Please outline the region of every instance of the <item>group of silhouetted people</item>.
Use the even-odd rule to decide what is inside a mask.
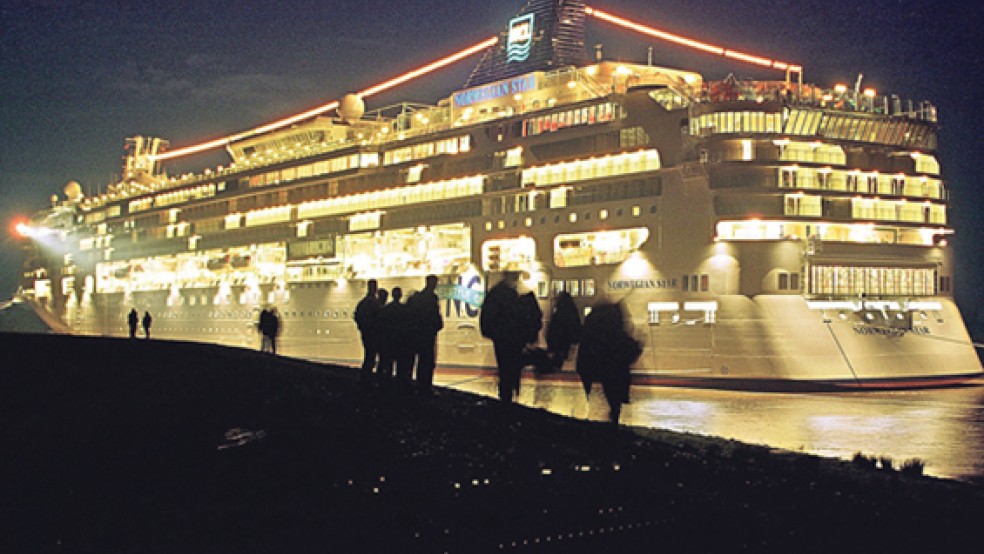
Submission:
[[[138,326],[142,324],[143,331],[146,339],[150,339],[150,331],[153,319],[149,311],[145,311],[141,320],[135,308],[132,308],[127,317],[127,321],[129,329],[129,334],[130,338],[136,338]]]
[[[629,402],[630,367],[641,355],[641,345],[627,329],[621,304],[603,301],[596,304],[582,323],[576,306],[570,294],[563,290],[558,294],[546,333],[547,348],[545,353],[536,347],[542,325],[542,312],[535,296],[530,292],[521,295],[518,291],[519,277],[518,272],[506,272],[501,281],[491,288],[485,298],[480,317],[480,333],[492,341],[499,375],[498,394],[501,402],[511,404],[519,392],[522,370],[530,364],[542,371],[545,363],[553,370],[560,369],[569,357],[573,345],[579,344],[575,365],[586,394],[590,395],[593,383],[601,383],[610,409],[609,416],[612,423],[618,423],[622,404]]]
[[[481,334],[492,341],[498,372],[498,397],[503,404],[512,404],[519,393],[522,373],[525,367],[532,366],[539,372],[558,371],[570,357],[573,346],[579,344],[575,365],[586,394],[590,395],[594,383],[601,383],[610,409],[610,420],[617,424],[623,403],[629,402],[630,366],[641,356],[641,346],[627,328],[621,304],[603,301],[596,304],[583,321],[571,295],[565,291],[558,293],[545,335],[547,349],[537,347],[543,324],[543,315],[537,297],[531,292],[519,294],[520,273],[510,271],[486,293],[479,320]],[[438,277],[428,274],[422,290],[411,293],[404,303],[402,289],[394,286],[391,292],[380,288],[376,279],[368,279],[366,293],[355,308],[354,319],[361,336],[363,356],[359,379],[363,387],[396,385],[400,390],[414,390],[423,395],[433,395],[433,380],[436,363],[436,337],[444,324],[436,291]],[[257,328],[261,335],[261,351],[275,354],[282,325],[276,308],[265,308],[260,312]],[[135,339],[140,318],[135,308],[128,314],[130,337]],[[142,319],[145,337],[149,339],[152,317],[147,310]]]
[[[433,379],[436,362],[436,337],[444,325],[436,292],[437,276],[427,275],[423,289],[412,294],[403,303],[403,290],[399,287],[394,287],[391,292],[378,287],[378,282],[374,279],[368,280],[366,294],[355,309],[354,318],[361,336],[364,354],[359,379],[363,387],[377,386],[386,387],[392,384],[405,391],[414,388],[422,395],[433,395]]]

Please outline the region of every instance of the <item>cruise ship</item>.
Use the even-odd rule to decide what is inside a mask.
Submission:
[[[438,338],[438,371],[493,371],[493,348],[477,329],[483,294],[508,270],[522,272],[522,287],[539,297],[547,325],[556,294],[566,290],[585,313],[598,301],[621,301],[644,351],[634,368],[634,383],[735,388],[838,387],[853,389],[947,385],[982,376],[982,367],[954,300],[947,190],[937,156],[938,121],[935,106],[852,86],[804,84],[802,67],[680,37],[576,1],[531,0],[499,35],[423,69],[292,118],[197,147],[172,150],[162,138],[139,136],[128,140],[122,179],[97,196],[85,196],[74,182],[22,227],[26,251],[21,292],[83,334],[126,336],[126,314],[133,308],[154,315],[153,336],[256,348],[259,310],[274,306],[284,320],[280,351],[290,356],[354,364],[362,358],[352,311],[373,278],[384,288],[420,289],[427,274],[438,275],[445,326]],[[775,80],[708,79],[696,71],[608,60],[584,47],[586,23],[611,25],[704,50],[709,54],[775,71]],[[430,104],[410,102],[367,110],[371,94],[471,55],[480,58],[464,87]],[[164,165],[180,154],[225,147],[229,163],[182,175],[167,175]],[[556,376],[573,376],[570,360]]]

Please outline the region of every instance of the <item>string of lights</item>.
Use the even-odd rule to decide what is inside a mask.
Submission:
[[[234,142],[284,128],[299,122],[328,112],[335,109],[339,106],[340,101],[336,100],[323,105],[274,122],[263,125],[250,130],[224,137],[154,155],[153,160],[165,160],[178,158],[222,147]],[[498,37],[492,37],[472,46],[396,77],[358,92],[357,96],[364,98],[380,93],[454,63],[477,53],[484,51],[498,42]]]
[[[801,66],[717,46],[643,25],[586,5],[585,12],[598,19],[656,38],[678,44],[709,53],[769,68],[798,73],[802,72]],[[161,153],[151,157],[155,160],[169,160],[199,153],[218,148],[251,137],[278,130],[339,108],[339,100],[334,101],[294,115],[246,131]],[[358,92],[357,96],[364,98],[380,93],[484,51],[498,43],[498,37],[491,37],[474,45],[391,79]]]

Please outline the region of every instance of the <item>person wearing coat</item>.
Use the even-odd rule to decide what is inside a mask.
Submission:
[[[440,312],[439,298],[436,293],[438,279],[436,275],[426,275],[425,280],[425,285],[423,289],[413,294],[407,301],[408,311],[411,317],[413,333],[413,357],[415,364],[417,393],[426,396],[433,395],[433,380],[436,363],[436,342],[438,333],[443,329],[443,318]]]
[[[142,319],[142,326],[145,334],[145,338],[148,339],[150,338],[150,330],[152,323],[152,317],[149,311],[145,311],[144,315]]]
[[[641,344],[630,335],[625,326],[622,304],[605,302],[595,306],[585,319],[576,362],[576,368],[582,382],[586,395],[590,395],[593,383],[600,382],[610,409],[609,418],[612,423],[618,424],[622,405],[629,402],[630,374],[630,366],[641,356]]]
[[[130,338],[136,338],[137,329],[138,327],[139,317],[137,312],[134,307],[128,314],[127,318],[130,336]]]
[[[381,308],[378,297],[378,283],[376,279],[369,279],[366,284],[366,296],[357,304],[353,317],[360,333],[364,354],[359,376],[360,384],[365,387],[370,385],[373,372],[376,366],[379,350],[379,341],[378,318]]]
[[[397,383],[403,391],[410,388],[413,368],[413,325],[407,304],[401,302],[403,296],[401,287],[394,287],[391,292],[391,301],[383,306],[379,314],[380,330],[380,353],[379,370],[380,384],[387,384],[393,379],[393,371],[395,365]]]
[[[557,295],[555,308],[548,324],[546,335],[547,349],[552,364],[555,369],[560,369],[568,358],[572,346],[580,341],[582,326],[580,315],[572,297],[568,292],[562,291]]]
[[[533,334],[530,329],[524,329],[523,320],[523,309],[517,289],[519,280],[519,273],[508,271],[503,276],[502,280],[490,289],[484,300],[480,317],[480,332],[492,341],[498,370],[498,391],[500,401],[505,404],[511,404],[520,387],[521,372],[523,367],[523,351],[527,341]]]

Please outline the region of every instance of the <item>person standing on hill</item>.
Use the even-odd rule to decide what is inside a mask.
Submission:
[[[359,378],[361,386],[370,386],[373,371],[376,365],[379,351],[379,336],[378,325],[379,313],[381,308],[378,297],[378,283],[376,279],[368,279],[366,296],[358,304],[354,313],[354,319],[361,336],[364,352],[364,356]]]
[[[152,317],[149,311],[145,311],[144,315],[142,319],[142,325],[145,335],[145,339],[149,339],[150,335],[150,330],[152,323]]]
[[[435,275],[426,275],[424,289],[412,295],[407,303],[409,308],[414,336],[413,340],[414,356],[416,360],[416,371],[417,393],[424,395],[433,395],[433,377],[436,364],[436,338],[438,333],[443,327],[443,319],[440,313],[439,301],[435,291],[438,280]]]
[[[522,324],[523,314],[519,296],[517,291],[519,276],[517,272],[507,271],[503,276],[502,280],[490,289],[483,304],[479,322],[482,335],[492,340],[499,374],[498,390],[500,401],[507,404],[513,403],[513,394],[518,391],[521,371],[523,364],[523,351],[528,335]]]
[[[380,308],[377,314],[376,328],[377,340],[377,363],[374,371],[377,385],[384,385],[386,380],[384,373],[391,374],[393,367],[393,360],[385,355],[385,336],[383,332],[382,310],[387,304],[389,297],[389,291],[383,288],[379,288],[377,294],[377,301]]]
[[[275,355],[277,352],[277,342],[279,335],[281,332],[281,319],[278,311],[275,307],[270,309],[269,314],[268,334],[267,338],[270,346],[271,353]]]
[[[271,347],[269,339],[270,332],[269,334],[271,319],[271,313],[269,308],[264,307],[260,313],[257,328],[261,336],[261,352],[266,352],[270,351]]]
[[[391,294],[391,302],[382,307],[379,317],[381,338],[380,345],[380,368],[378,372],[381,385],[387,385],[392,381],[394,366],[396,371],[397,386],[402,390],[409,389],[411,383],[413,351],[411,341],[411,323],[409,319],[408,306],[401,302],[403,290],[399,287],[393,287]]]
[[[586,395],[590,395],[593,382],[601,382],[606,399],[610,409],[609,418],[613,424],[618,424],[622,405],[629,402],[630,376],[630,367],[640,356],[642,351],[639,342],[626,330],[623,312],[621,304],[605,302],[594,307],[585,320],[576,362],[576,368],[583,384]]]
[[[552,364],[555,369],[560,369],[568,358],[570,354],[571,347],[579,342],[581,333],[582,325],[579,313],[572,297],[568,292],[562,291],[557,295],[555,308],[549,322],[546,334],[547,347]]]
[[[136,338],[136,334],[139,321],[139,317],[137,311],[133,307],[128,315],[127,319],[129,328],[129,334],[130,338]]]

